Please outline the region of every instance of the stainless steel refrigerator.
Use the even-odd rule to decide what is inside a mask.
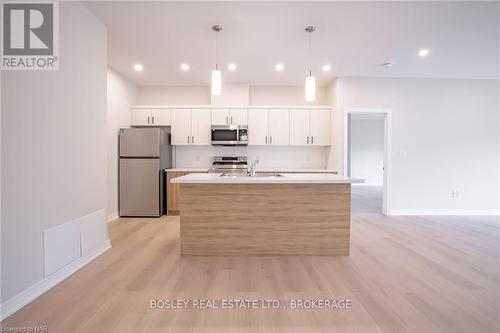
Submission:
[[[166,189],[164,168],[171,168],[171,155],[170,134],[168,129],[156,128],[131,128],[129,129],[120,129],[119,136],[119,215],[123,217],[157,217],[163,215],[166,209]]]

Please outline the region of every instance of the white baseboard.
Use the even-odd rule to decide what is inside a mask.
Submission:
[[[111,248],[111,244],[109,240],[100,248],[86,256],[79,258],[58,271],[35,283],[35,284],[21,292],[0,305],[0,320],[3,320],[11,315],[41,295],[79,270]]]
[[[500,216],[500,209],[391,209],[389,215],[394,216],[403,216],[434,215],[440,215],[463,216]]]
[[[114,212],[114,213],[108,215],[107,220],[108,223],[112,222],[117,219],[119,218],[119,216],[118,212]]]

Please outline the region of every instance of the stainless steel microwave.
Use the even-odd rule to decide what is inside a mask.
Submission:
[[[245,125],[211,125],[211,145],[224,145],[228,146],[243,145],[248,145],[248,127]]]

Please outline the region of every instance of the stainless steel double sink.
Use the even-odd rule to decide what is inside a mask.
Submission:
[[[284,177],[283,175],[278,173],[262,172],[257,172],[255,176],[252,176],[248,174],[242,173],[224,173],[219,176],[222,177],[229,178],[246,177],[256,177],[254,178],[261,177]]]

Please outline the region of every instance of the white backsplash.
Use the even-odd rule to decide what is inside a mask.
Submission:
[[[213,156],[247,156],[249,163],[258,157],[259,161],[258,168],[302,168],[319,169],[326,168],[328,152],[329,147],[315,147],[285,146],[241,146],[237,147],[211,146],[176,146],[174,149],[174,167],[179,168],[210,168]]]

